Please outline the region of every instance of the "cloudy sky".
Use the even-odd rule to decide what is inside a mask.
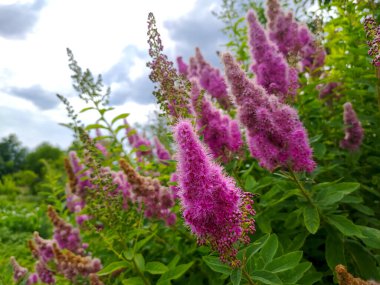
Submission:
[[[130,112],[129,122],[145,123],[149,113],[156,109],[155,99],[151,94],[153,86],[148,77],[149,71],[144,65],[148,61],[147,28],[147,16],[149,12],[154,12],[165,48],[164,52],[173,60],[180,54],[187,60],[193,53],[196,46],[200,47],[205,57],[214,64],[218,64],[216,50],[223,50],[222,44],[226,42],[225,36],[220,32],[222,25],[211,13],[219,8],[221,0],[144,0],[136,1],[113,0],[0,0],[0,138],[15,132],[23,144],[31,148],[44,141],[48,141],[61,147],[66,147],[70,144],[72,136],[70,131],[58,124],[68,122],[65,108],[56,97],[57,93],[66,96],[78,111],[85,106],[78,98],[72,87],[66,52],[67,47],[72,50],[77,61],[82,68],[90,68],[95,75],[102,74],[106,85],[111,86],[111,104],[116,107],[115,113]],[[84,120],[91,123],[94,118],[88,113]]]

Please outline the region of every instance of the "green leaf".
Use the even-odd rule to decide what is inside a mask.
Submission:
[[[260,251],[261,256],[263,259],[265,264],[267,264],[272,260],[275,255],[277,251],[278,245],[278,239],[276,234],[272,234],[263,246],[261,252]]]
[[[160,262],[148,262],[145,267],[145,271],[146,271],[152,274],[162,274],[169,270],[169,268],[167,266]]]
[[[85,107],[87,108],[83,108],[83,109],[79,111],[79,113],[83,113],[89,110],[96,109],[93,107]]]
[[[98,276],[104,276],[112,273],[118,270],[123,268],[130,267],[130,263],[126,261],[117,261],[119,262],[114,262],[108,265],[98,272],[97,273]]]
[[[167,283],[168,281],[180,278],[183,274],[185,274],[188,269],[192,266],[194,262],[189,262],[191,263],[183,264],[177,266],[173,269],[171,269],[163,274],[160,278],[157,283],[157,285],[161,285]]]
[[[361,239],[368,247],[376,249],[380,249],[380,230],[377,229],[364,226],[357,226],[360,230],[363,236]]]
[[[346,249],[351,258],[355,265],[358,269],[362,278],[366,280],[369,279],[380,280],[380,274],[378,270],[377,271],[376,261],[372,253],[365,248],[357,242],[349,240],[345,242]]]
[[[125,130],[127,126],[128,128],[128,125],[120,125],[114,130],[114,134],[117,134],[120,130],[124,129]]]
[[[245,187],[244,187],[246,191],[251,191],[254,187],[256,183],[255,179],[250,175],[248,175],[245,181]]]
[[[281,272],[292,269],[299,263],[302,257],[303,253],[302,251],[293,251],[295,252],[288,253],[277,258],[276,258],[266,265],[265,270],[268,271],[275,273]]]
[[[129,114],[127,113],[123,113],[117,116],[111,121],[111,125],[112,125],[117,121],[121,119],[123,119],[129,116]]]
[[[335,227],[342,233],[346,236],[355,236],[362,237],[360,229],[351,221],[345,217],[341,215],[331,215],[327,217],[328,223]]]
[[[140,277],[133,277],[122,281],[123,285],[143,285],[145,284],[142,278]]]
[[[335,270],[335,266],[339,264],[346,264],[344,248],[344,245],[342,240],[337,233],[331,232],[330,231],[326,238],[325,251],[325,257],[328,265],[333,272]]]
[[[321,207],[325,207],[336,203],[340,201],[345,196],[359,189],[360,185],[359,183],[349,182],[345,182],[341,183],[335,184],[331,183],[321,183],[313,187],[313,190],[316,194],[316,200],[317,204]]]
[[[296,284],[296,282],[302,278],[307,271],[311,268],[312,264],[311,262],[302,262],[292,269],[281,273],[279,273],[279,277],[284,283],[289,284]]]
[[[282,282],[276,274],[266,271],[261,270],[259,271],[254,271],[251,276],[251,277],[253,280],[261,282],[265,284],[274,284],[272,285],[282,284]]]
[[[139,250],[141,248],[154,237],[157,233],[157,231],[155,231],[155,232],[143,239],[137,242],[136,249],[137,250]]]
[[[135,255],[134,260],[136,264],[136,265],[141,272],[144,272],[145,270],[145,262],[144,258],[142,254],[139,253]]]
[[[221,262],[219,258],[218,257],[210,256],[203,256],[202,258],[203,260],[213,271],[225,274],[230,275],[232,271],[231,267]]]
[[[178,255],[176,255],[171,261],[168,265],[169,269],[174,269],[175,267],[178,263],[180,259],[180,256]]]
[[[320,219],[318,211],[316,207],[315,206],[307,205],[303,210],[304,222],[307,229],[311,234],[315,234],[318,230],[320,223]]]
[[[86,127],[85,129],[87,130],[96,129],[106,129],[108,128],[100,124],[91,124],[87,126]]]
[[[247,263],[261,248],[262,248],[269,238],[270,236],[269,234],[265,234],[265,235],[261,237],[252,243],[252,244],[245,248],[239,251],[238,255],[237,255],[239,259],[242,259],[245,255]]]
[[[233,270],[230,279],[231,277],[231,281],[233,285],[239,285],[241,281],[242,273],[242,269],[240,268],[238,268]]]
[[[122,254],[126,259],[131,261],[132,260],[134,256],[134,252],[133,248],[128,248],[128,249],[122,252]]]

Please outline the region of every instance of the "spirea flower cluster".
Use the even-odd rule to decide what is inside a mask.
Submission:
[[[172,117],[174,121],[181,117],[188,117],[189,111],[189,104],[188,83],[184,76],[178,74],[171,61],[169,61],[166,55],[162,53],[163,47],[160,36],[156,27],[156,22],[153,14],[149,12],[148,21],[148,43],[150,47],[149,54],[152,59],[147,65],[151,70],[149,77],[151,81],[158,84],[153,94],[156,98],[158,103],[163,111]]]
[[[157,179],[153,179],[149,177],[144,177],[139,174],[134,168],[123,159],[120,159],[120,166],[126,175],[129,183],[131,187],[131,191],[133,194],[132,200],[144,207],[145,215],[147,217],[153,217],[165,220],[168,225],[173,225],[176,220],[176,215],[170,211],[175,204],[174,200],[174,196],[170,189],[161,185]]]
[[[298,74],[296,70],[288,65],[283,55],[278,50],[275,44],[271,42],[263,26],[260,24],[254,11],[250,10],[247,15],[249,34],[249,41],[252,57],[254,62],[252,66],[252,70],[255,74],[257,83],[267,90],[268,93],[278,96],[280,100],[284,101],[286,98],[295,96],[298,86]]]
[[[240,131],[239,126],[236,120],[231,119],[228,115],[224,115],[221,110],[214,107],[207,97],[202,95],[197,81],[193,80],[192,83],[192,103],[194,111],[196,115],[197,127],[203,137],[204,141],[210,149],[214,158],[220,158],[225,162],[231,159],[231,155],[237,152],[242,147],[243,143]]]
[[[276,96],[270,95],[260,86],[248,78],[244,72],[230,54],[227,53],[223,55],[226,75],[231,88],[232,93],[238,106],[238,113],[241,124],[245,126],[247,130],[247,140],[250,151],[253,157],[257,158],[261,166],[271,171],[278,167],[286,169],[290,168],[295,171],[306,171],[311,172],[315,166],[312,156],[312,151],[309,145],[306,131],[298,117],[297,111],[289,106],[280,102]]]
[[[346,102],[343,106],[344,110],[343,117],[345,128],[345,136],[343,140],[341,140],[340,145],[343,148],[352,151],[358,150],[362,142],[364,135],[364,131],[361,125],[361,123],[358,119],[356,113],[353,108],[351,102]]]
[[[372,16],[367,16],[364,22],[364,26],[366,33],[367,39],[368,39],[367,43],[370,48],[368,52],[369,55],[373,57],[373,62],[372,60],[373,65],[379,67],[380,65],[380,25],[377,24],[375,20]]]
[[[285,57],[289,59],[292,57],[299,58],[301,61],[304,69],[308,69],[312,71],[317,68],[323,66],[326,54],[324,48],[319,44],[317,42],[315,38],[307,27],[297,22],[291,12],[285,13],[278,0],[267,0],[267,16],[268,20],[269,36],[272,41],[275,42],[279,50]]]
[[[77,279],[88,278],[90,274],[94,274],[100,270],[102,266],[99,259],[88,256],[85,251],[87,245],[81,242],[79,231],[61,218],[53,208],[49,206],[48,211],[48,215],[54,226],[54,235],[52,239],[44,239],[35,231],[33,239],[28,242],[28,244],[33,256],[36,260],[34,273],[30,273],[24,268],[19,265],[12,256],[11,261],[14,271],[14,281],[19,282],[25,280],[27,285],[36,284],[41,281],[44,284],[56,284],[56,275],[62,275],[69,280],[75,283]],[[93,283],[90,279],[90,284],[102,284],[98,277],[92,276],[92,280],[98,280],[98,283]]]
[[[183,214],[186,224],[190,226],[191,230],[198,238],[200,244],[209,243],[214,250],[218,251],[222,261],[228,262],[233,266],[238,266],[238,261],[236,258],[237,250],[234,245],[239,241],[246,243],[249,242],[248,234],[255,231],[253,216],[254,214],[252,197],[248,193],[244,193],[237,187],[232,179],[224,175],[221,167],[213,162],[208,156],[205,148],[197,137],[189,121],[181,121],[175,126],[174,133],[178,146],[178,161],[177,170],[179,186],[179,194],[181,201],[183,210]]]

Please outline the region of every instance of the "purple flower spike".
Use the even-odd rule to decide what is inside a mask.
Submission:
[[[346,102],[343,107],[344,107],[344,113],[343,115],[345,127],[345,137],[340,143],[341,148],[343,148],[352,151],[358,150],[362,142],[364,135],[364,131],[361,125],[361,123],[358,119],[356,114],[350,102]]]
[[[182,57],[177,57],[177,61],[178,69],[179,73],[185,76],[186,78],[188,74],[188,65],[183,61]]]
[[[26,275],[28,272],[29,271],[25,268],[19,265],[15,258],[12,256],[10,259],[11,264],[13,268],[14,275],[13,276],[14,281],[17,282],[21,281]]]
[[[304,69],[306,68],[311,71],[324,65],[325,53],[324,48],[318,45],[313,35],[307,27],[297,22],[294,18],[291,12],[286,13],[281,8],[281,6],[278,0],[267,0],[267,10],[269,34],[270,38],[277,46],[280,52],[287,58],[294,57],[298,57],[302,62]]]
[[[289,106],[280,102],[276,96],[268,95],[266,91],[248,78],[230,54],[226,53],[223,58],[227,78],[231,87],[231,90],[236,99],[240,121],[247,128],[247,139],[250,151],[253,157],[257,158],[261,166],[271,171],[278,167],[288,169],[290,166],[293,171],[306,171],[310,172],[315,168],[315,163],[312,158],[312,151],[309,145],[308,140],[307,133],[298,117],[297,111]]]
[[[198,71],[198,77],[201,87],[205,89],[212,97],[216,98],[221,105],[225,108],[228,108],[231,102],[228,96],[227,89],[227,85],[224,78],[220,74],[219,70],[211,66],[204,58],[199,48],[196,48],[196,53],[195,58],[197,63]]]
[[[211,159],[207,156],[205,148],[195,134],[190,122],[183,120],[176,125],[174,132],[178,147],[178,160],[177,171],[179,178],[179,185],[180,189],[179,194],[181,200],[185,222],[189,225],[193,233],[197,235],[200,244],[209,243],[214,250],[218,251],[223,262],[229,262],[232,266],[236,266],[240,263],[236,259],[237,250],[233,245],[238,241],[249,242],[248,233],[253,233],[255,229],[254,225],[254,221],[250,215],[255,215],[251,205],[253,203],[248,193],[244,193],[237,187],[232,179],[224,175],[221,167],[211,161]]]
[[[171,158],[171,156],[169,152],[165,147],[159,140],[156,136],[154,139],[154,140],[156,147],[156,151],[157,157],[161,160],[170,160]]]
[[[221,158],[224,163],[231,159],[231,154],[237,152],[242,147],[243,143],[238,123],[227,115],[224,115],[219,109],[215,108],[209,100],[205,97],[200,95],[200,89],[198,84],[194,79],[192,82],[192,101],[194,112],[197,116],[197,126],[204,138],[204,140],[212,152],[214,158]]]
[[[283,55],[278,51],[276,46],[268,38],[266,32],[259,22],[254,11],[250,10],[247,15],[247,18],[249,30],[249,43],[251,48],[251,52],[254,63],[252,66],[252,70],[256,76],[257,83],[262,86],[271,94],[278,96],[280,100],[284,101],[289,96],[295,96],[298,85],[297,71],[290,68],[287,63]]]

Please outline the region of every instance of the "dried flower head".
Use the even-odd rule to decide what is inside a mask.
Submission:
[[[370,48],[368,52],[369,55],[373,57],[373,62],[372,60],[373,65],[379,67],[380,65],[380,25],[377,24],[375,20],[372,16],[367,16],[364,22],[364,28],[366,32],[366,35],[368,39],[367,43]]]

